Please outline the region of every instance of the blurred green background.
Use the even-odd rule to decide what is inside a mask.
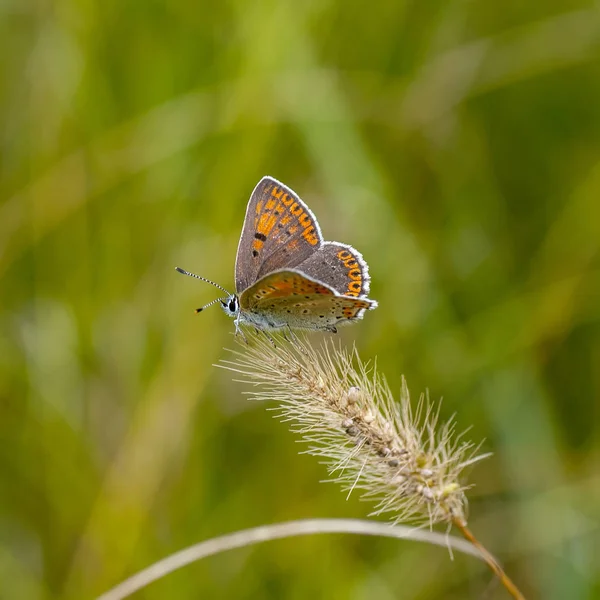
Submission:
[[[275,176],[296,190],[316,213],[326,238],[354,244],[369,262],[379,309],[340,334],[345,343],[356,342],[364,359],[374,357],[396,391],[403,372],[415,398],[428,387],[432,398],[444,397],[443,410],[495,455],[471,471],[470,525],[531,599],[600,598],[600,14],[597,3],[560,0],[521,2],[255,2],[6,0],[0,4],[0,291],[0,598],[92,598],[142,567],[197,541],[250,526],[303,517],[366,516],[369,506],[321,482],[327,473],[261,405],[248,402],[230,374],[212,367],[232,344],[233,323],[216,307],[196,317],[192,309],[217,296],[217,290],[175,273],[177,264],[232,288],[235,252],[249,193],[264,174]],[[179,571],[139,593],[135,598],[305,598],[362,599],[507,598],[481,562],[457,554],[453,563],[444,549],[412,543],[335,535],[285,540],[222,555]]]

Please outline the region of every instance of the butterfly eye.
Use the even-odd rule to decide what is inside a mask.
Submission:
[[[237,307],[237,303],[235,299],[231,299],[233,300],[230,300],[228,307],[230,311],[231,312],[235,312]]]

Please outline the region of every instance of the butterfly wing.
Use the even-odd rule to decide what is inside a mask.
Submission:
[[[321,245],[323,241],[317,220],[305,203],[289,188],[271,177],[264,177],[254,189],[248,204],[236,259],[235,275],[236,291],[241,293],[263,276],[278,269],[295,267],[312,255]]]
[[[310,277],[326,284],[335,290],[338,294],[342,295],[362,298],[368,295],[370,287],[370,279],[368,267],[361,254],[351,246],[335,242],[324,242],[319,249],[297,266],[298,270]]]
[[[375,308],[377,303],[369,299],[339,295],[334,289],[319,281],[314,280],[295,270],[279,270],[262,278],[240,295],[240,306],[242,313],[248,315],[248,320],[260,326],[271,327],[282,327],[286,326],[309,329],[327,329],[362,318],[365,310]]]

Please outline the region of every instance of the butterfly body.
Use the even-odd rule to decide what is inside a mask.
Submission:
[[[351,246],[335,242],[324,241],[316,218],[307,206],[290,188],[270,177],[264,177],[255,188],[249,201],[237,253],[235,272],[236,293],[218,300],[226,313],[235,319],[236,330],[242,325],[250,325],[262,330],[289,328],[335,331],[337,326],[361,319],[365,311],[377,307],[377,302],[367,298],[370,281],[368,267],[361,254]]]

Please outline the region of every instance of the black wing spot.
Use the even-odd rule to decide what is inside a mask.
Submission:
[[[267,236],[265,234],[257,232],[254,236],[255,238],[263,242],[264,242],[267,240]]]
[[[252,253],[253,257],[257,257],[259,253],[258,252],[257,250],[253,250]]]
[[[286,230],[286,234],[289,236],[290,236],[292,235],[290,230]]]

